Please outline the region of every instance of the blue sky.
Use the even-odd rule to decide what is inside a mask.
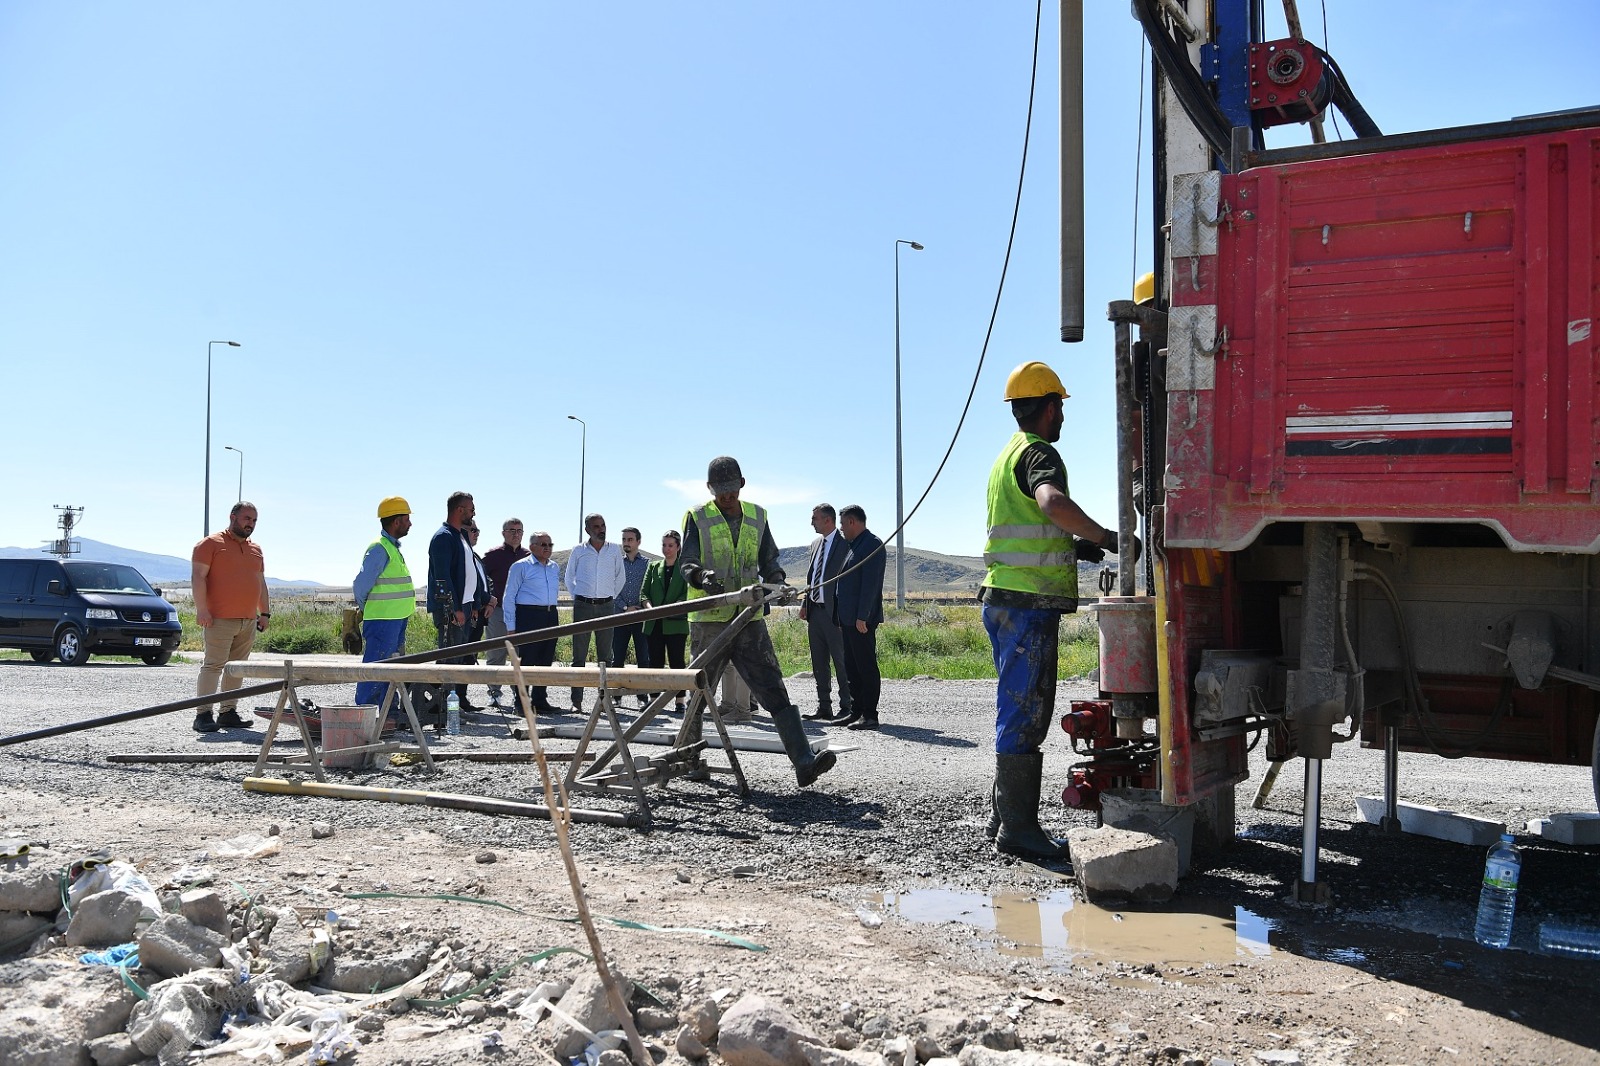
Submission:
[[[1032,3],[481,3],[69,4],[10,0],[0,13],[0,358],[6,373],[8,456],[0,477],[0,545],[32,546],[51,536],[55,503],[85,506],[82,535],[140,550],[185,556],[202,531],[207,341],[229,339],[213,358],[211,528],[221,528],[242,472],[272,576],[349,583],[384,495],[405,494],[416,510],[415,554],[455,488],[474,492],[488,547],[509,514],[569,545],[578,539],[580,430],[568,414],[587,420],[586,507],[644,530],[647,547],[703,497],[706,460],[727,452],[744,462],[749,498],[769,505],[780,544],[804,543],[813,502],[862,503],[880,535],[894,527],[893,337],[895,238],[927,245],[900,257],[907,509],[928,483],[956,425],[980,351],[1005,247],[1023,130],[1034,8]],[[1087,3],[1088,339],[1071,347],[1058,342],[1055,4],[1046,4],[1039,95],[1018,246],[973,410],[950,464],[906,534],[908,545],[964,555],[982,551],[984,474],[1012,425],[999,394],[1008,369],[1027,358],[1052,362],[1071,389],[1066,442],[1073,494],[1103,522],[1113,518],[1110,300],[1126,297],[1134,273],[1135,189],[1148,210],[1147,173],[1134,183],[1141,72],[1139,33],[1123,2]],[[1600,4],[1381,3],[1330,4],[1327,45],[1386,133],[1600,103],[1600,74],[1570,47],[1600,38]],[[1322,41],[1320,8],[1301,4],[1309,37]]]

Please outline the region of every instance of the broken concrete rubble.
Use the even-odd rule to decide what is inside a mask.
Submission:
[[[821,1041],[774,1001],[761,996],[747,995],[734,1004],[721,1018],[718,1051],[729,1066],[809,1066],[801,1044],[821,1045]]]
[[[559,1012],[555,1018],[552,1035],[554,1053],[561,1060],[582,1053],[591,1040],[589,1034],[618,1028],[620,1022],[613,1010],[603,984],[597,973],[586,973],[576,979],[556,1005]],[[625,1001],[632,995],[633,983],[619,973],[612,974],[620,986]]]
[[[134,939],[144,908],[138,899],[118,890],[107,890],[87,896],[80,901],[73,912],[66,934],[66,943],[73,946],[104,947],[126,943]]]
[[[1102,826],[1096,829],[1071,829],[1068,835],[1077,880],[1090,902],[1105,899],[1129,899],[1141,901],[1162,901],[1170,899],[1177,886],[1179,861],[1177,844],[1170,838],[1139,831]]]
[[[139,938],[140,963],[143,967],[168,977],[176,977],[197,970],[217,967],[221,964],[223,948],[230,942],[227,937],[211,929],[194,924],[180,914],[168,914],[152,923]]]

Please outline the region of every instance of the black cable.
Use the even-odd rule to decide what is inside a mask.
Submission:
[[[1153,0],[1133,0],[1132,7],[1151,45],[1153,53],[1191,120],[1212,151],[1218,158],[1226,160],[1231,156],[1231,125],[1189,61],[1187,54],[1166,30]]]
[[[993,333],[1014,247],[1026,170],[1038,74],[1039,41],[1042,16],[1042,0],[1036,0],[1036,8],[1030,83],[1020,166],[1009,234],[991,314],[967,398],[948,447],[927,486],[896,529],[881,540],[880,546],[848,569],[831,578],[801,588],[802,594],[834,583],[858,569],[880,552],[886,552],[887,546],[906,526],[924,503],[946,466],[958,441],[979,383]]]

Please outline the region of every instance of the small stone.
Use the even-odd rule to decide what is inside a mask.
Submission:
[[[494,864],[497,860],[497,856],[495,852],[486,850],[479,852],[475,855],[475,862],[481,864]]]
[[[619,1048],[612,1048],[600,1053],[597,1059],[597,1066],[631,1066],[631,1060],[627,1052]]]
[[[672,1012],[656,1007],[642,1007],[635,1012],[635,1024],[640,1031],[658,1032],[673,1028],[678,1022],[677,1016]]]
[[[704,1059],[707,1055],[707,1049],[694,1032],[691,1026],[686,1025],[679,1031],[674,1045],[677,1053],[687,1059],[694,1060]]]
[[[323,839],[332,837],[335,832],[331,823],[324,821],[317,821],[310,824],[311,835],[313,839]]]
[[[456,1012],[471,1022],[480,1022],[488,1015],[488,1005],[481,1000],[469,999],[456,1004]]]
[[[358,1016],[354,1024],[358,1030],[371,1033],[380,1031],[384,1028],[385,1020],[382,1015],[374,1011],[365,1011]]]
[[[475,979],[469,971],[457,971],[448,978],[441,988],[441,998],[449,998],[464,992],[475,984]]]
[[[850,1028],[841,1028],[834,1031],[831,1038],[831,1046],[840,1050],[853,1050],[859,1046],[861,1039],[859,1034]]]
[[[871,1039],[878,1039],[886,1036],[890,1028],[890,1019],[885,1015],[879,1014],[865,1020],[861,1026],[861,1034],[865,1037]]]
[[[273,823],[267,828],[267,835],[272,836],[281,836],[281,828],[279,824]]]
[[[674,876],[677,882],[683,884],[688,884],[692,882],[691,875],[683,869],[679,869],[674,872]]]

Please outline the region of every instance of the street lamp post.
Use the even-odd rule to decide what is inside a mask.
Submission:
[[[582,428],[580,458],[580,521],[579,530],[581,543],[587,534],[584,524],[584,497],[586,457],[586,422],[582,419],[572,415],[567,415],[568,419],[578,422]]]
[[[896,528],[896,608],[905,608],[905,563],[903,499],[903,459],[902,436],[900,290],[900,246],[905,245],[919,252],[925,246],[914,241],[898,239],[894,243],[895,261],[895,332],[894,355],[895,397]]]
[[[217,343],[233,347],[241,347],[239,342],[228,340],[215,340],[208,343],[207,356],[205,447],[204,510],[204,524],[203,537],[209,536],[211,528],[209,512],[211,461],[210,445],[211,441],[211,408],[212,350]]]
[[[239,457],[238,486],[238,490],[236,502],[242,502],[242,474],[244,462],[244,454],[242,450],[233,446],[225,446],[225,450],[231,450],[236,452]]]

